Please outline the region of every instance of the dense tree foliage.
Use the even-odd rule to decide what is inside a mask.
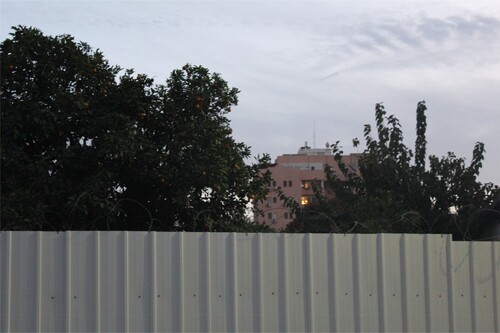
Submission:
[[[34,28],[18,27],[1,45],[1,196],[2,229],[41,230],[93,229],[110,230],[187,230],[242,231],[262,230],[261,226],[255,225],[246,217],[247,205],[250,200],[265,196],[268,175],[260,173],[259,164],[269,162],[266,155],[249,166],[244,162],[250,155],[249,147],[233,140],[227,114],[237,102],[238,89],[230,87],[218,74],[211,73],[203,67],[187,65],[173,72],[165,84],[155,84],[151,78],[109,64],[101,52],[92,50],[86,43],[76,43],[70,35],[51,37]]]
[[[338,143],[332,145],[337,163],[348,180],[343,181],[327,167],[327,189],[335,193],[335,199],[327,200],[321,193],[317,193],[317,203],[296,212],[297,218],[288,226],[287,231],[294,232],[336,232],[379,233],[386,232],[409,233],[452,233],[455,239],[493,239],[495,234],[500,234],[499,187],[490,183],[482,184],[477,179],[484,157],[485,149],[483,144],[479,142],[475,145],[471,162],[467,166],[464,158],[457,157],[452,153],[440,158],[430,154],[427,160],[426,121],[426,102],[419,102],[417,108],[416,145],[413,151],[404,144],[402,129],[398,119],[393,115],[388,116],[382,104],[377,104],[375,109],[376,137],[372,137],[372,127],[365,124],[364,137],[367,147],[360,159],[359,172],[352,173],[341,160],[342,151]],[[360,140],[354,139],[353,143],[356,147]]]

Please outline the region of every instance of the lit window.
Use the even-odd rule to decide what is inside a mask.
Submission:
[[[323,185],[321,180],[305,180],[303,181],[302,182],[302,188],[307,190],[312,189],[318,189],[323,188]]]
[[[306,195],[308,196],[301,196],[301,205],[305,206],[311,204],[314,200],[314,196],[310,195]]]

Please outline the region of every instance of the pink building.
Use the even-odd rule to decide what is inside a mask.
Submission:
[[[324,169],[326,164],[332,167],[334,172],[341,177],[341,173],[335,161],[331,149],[327,148],[321,149],[312,148],[308,147],[306,142],[306,146],[300,148],[297,154],[287,154],[277,157],[276,162],[267,169],[271,172],[272,180],[269,184],[269,193],[266,199],[262,202],[258,202],[258,207],[264,212],[264,216],[256,216],[258,222],[267,224],[273,228],[278,230],[283,228],[295,218],[290,211],[279,198],[279,193],[280,189],[287,197],[293,197],[302,207],[307,205],[314,201],[314,192],[313,188],[320,188],[324,189],[324,183],[326,179]],[[353,172],[357,172],[358,168],[358,158],[359,154],[351,154],[342,156],[343,161]],[[333,193],[323,192],[328,196],[333,196]]]

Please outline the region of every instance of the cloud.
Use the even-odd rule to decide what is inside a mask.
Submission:
[[[460,41],[474,39],[485,40],[498,37],[498,34],[500,30],[500,20],[495,17],[479,15],[469,16],[470,17],[460,16],[453,16],[442,19],[429,17],[425,17],[421,18],[418,27],[418,31],[422,39],[436,42],[437,43],[460,40]]]
[[[352,26],[348,29],[337,29],[349,32],[340,43],[337,36],[331,38],[336,41],[328,44],[328,37],[316,38],[319,44],[318,48],[318,67],[330,67],[329,73],[321,75],[322,79],[334,78],[347,71],[376,69],[382,67],[392,70],[397,70],[407,67],[418,67],[427,66],[431,63],[435,66],[450,66],[459,65],[467,67],[472,61],[476,67],[498,61],[492,54],[500,54],[500,46],[497,42],[500,37],[500,20],[494,16],[478,15],[472,15],[437,17],[420,14],[409,17],[388,19],[379,24],[377,20],[372,20],[357,26]],[[339,45],[344,49],[344,53],[338,53]],[[483,48],[484,44],[490,45],[490,48]],[[332,69],[330,64],[335,64]]]
[[[221,75],[230,85],[240,88],[240,105],[230,114],[235,137],[253,147],[254,154],[268,152],[274,155],[295,152],[306,140],[312,143],[313,121],[317,120],[317,145],[341,140],[349,152],[352,137],[361,137],[363,124],[372,121],[375,102],[384,101],[388,112],[396,114],[402,122],[411,147],[416,103],[425,98],[429,103],[429,151],[440,155],[452,149],[460,156],[469,154],[475,141],[484,141],[488,152],[484,178],[499,182],[500,157],[494,155],[500,149],[499,124],[500,58],[500,7],[496,1],[478,1],[471,2],[401,1],[277,1],[265,2],[245,1],[231,2],[227,1],[77,2],[2,2],[0,26],[2,38],[6,38],[10,25],[24,24],[38,27],[50,35],[68,33],[102,51],[110,62],[154,76],[157,82],[163,82],[172,70],[188,62],[205,66]]]

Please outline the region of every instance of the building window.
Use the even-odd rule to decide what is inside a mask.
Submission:
[[[323,185],[321,180],[305,180],[303,181],[302,182],[302,188],[307,190],[312,189],[318,189],[323,188]]]
[[[272,219],[272,213],[269,212],[268,215],[268,219]]]
[[[302,183],[302,187],[304,190],[317,189],[323,188],[323,181],[315,179],[316,180],[303,180]]]
[[[283,181],[283,187],[287,187],[287,183],[288,185],[287,181]]]
[[[284,219],[288,220],[286,219],[288,219],[288,214],[286,211],[284,214]]]
[[[308,205],[313,202],[313,198],[315,197],[311,196],[301,196],[301,205],[305,206]]]
[[[292,181],[288,181],[288,186],[291,187],[292,187]]]
[[[276,204],[277,202],[277,197],[269,197],[267,198],[266,198],[265,202],[267,207],[268,207],[272,204]]]
[[[315,167],[313,166],[311,166],[311,170],[315,170]]]

